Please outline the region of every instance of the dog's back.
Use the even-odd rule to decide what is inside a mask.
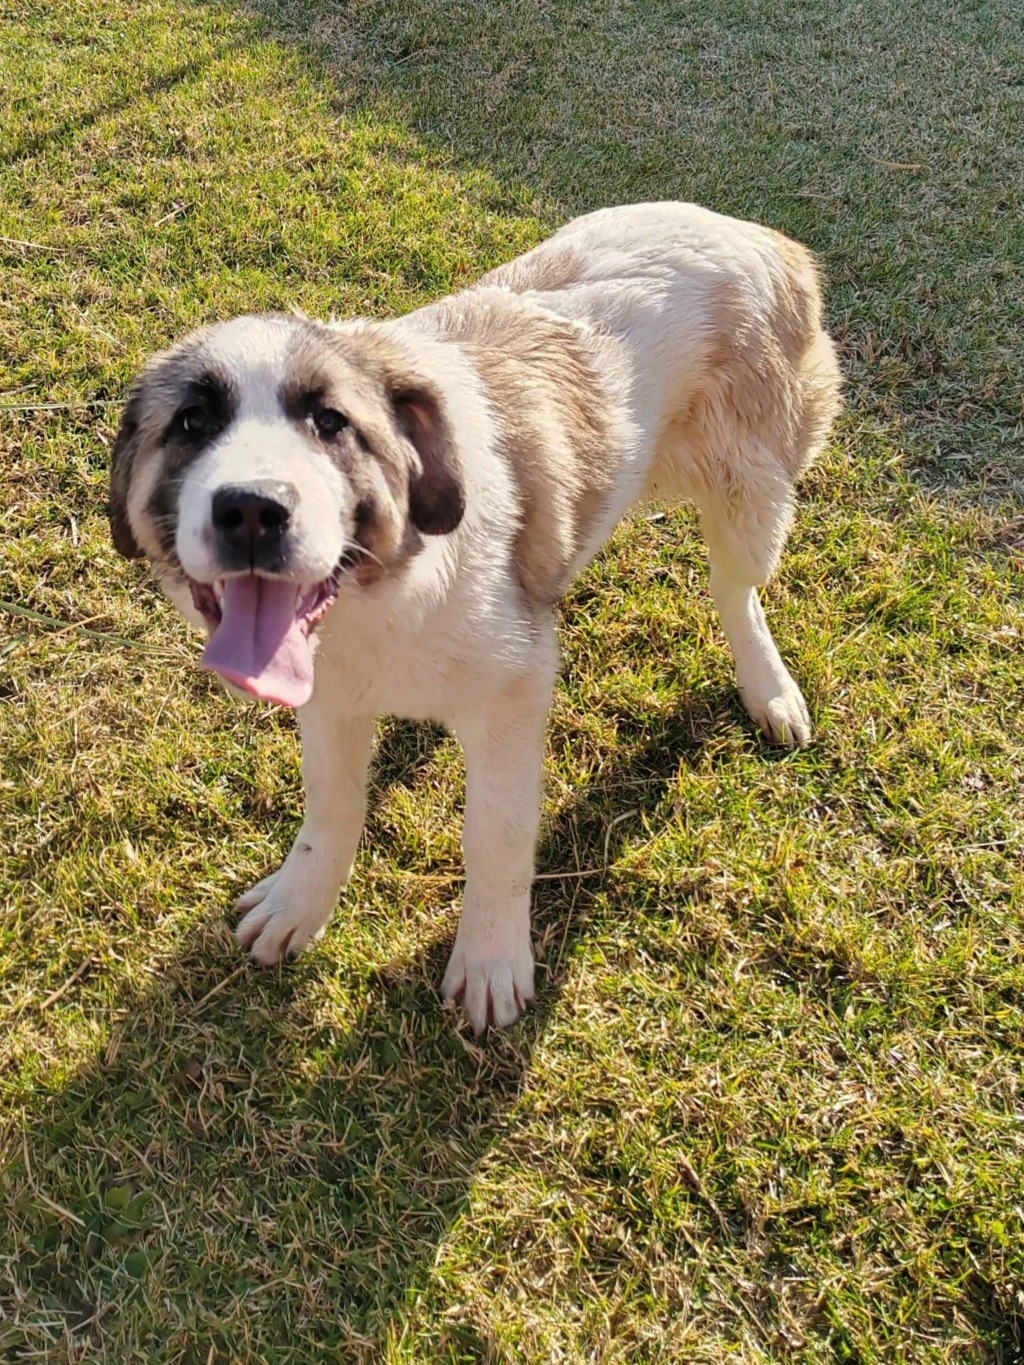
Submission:
[[[300,707],[309,812],[283,868],[242,897],[238,941],[259,962],[276,962],[316,941],[351,867],[361,828],[374,716],[389,713],[441,721],[459,734],[467,765],[465,910],[442,987],[446,999],[461,1000],[475,1027],[510,1023],[534,991],[528,899],[540,808],[544,723],[557,668],[554,602],[642,493],[693,499],[708,543],[711,590],[735,656],[737,677],[747,710],[773,741],[802,745],[812,735],[807,705],[775,646],[756,591],[778,560],[790,524],[796,475],[820,446],[837,403],[838,377],[810,253],[775,232],[677,203],[608,210],[572,222],[547,243],[453,298],[392,322],[353,321],[330,327],[292,317],[244,318],[201,331],[152,361],[126,407],[112,461],[111,517],[121,552],[147,555],[172,598],[211,632],[206,664],[251,693]]]
[[[723,502],[738,513],[748,501],[782,507],[780,530],[788,529],[789,486],[820,450],[839,405],[840,375],[831,340],[822,327],[822,305],[816,265],[808,249],[770,228],[733,219],[688,203],[654,203],[600,210],[572,221],[539,247],[484,276],[475,286],[439,307],[461,340],[476,336],[478,353],[497,365],[508,350],[531,351],[531,330],[539,340],[560,318],[575,330],[573,345],[588,374],[550,353],[560,370],[553,378],[567,408],[589,402],[594,409],[611,403],[620,424],[615,476],[609,483],[608,460],[595,461],[590,482],[611,499],[580,562],[596,550],[630,504],[642,495],[672,501],[689,500],[716,517]],[[756,581],[769,573],[778,554],[772,548]]]

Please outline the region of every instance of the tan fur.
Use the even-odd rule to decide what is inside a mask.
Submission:
[[[796,366],[821,327],[822,306],[817,266],[809,249],[773,229],[772,237],[784,267],[783,275],[777,286],[777,300],[774,316],[775,330],[781,347],[788,361]]]
[[[132,482],[145,464],[159,457],[161,438],[181,401],[181,396],[187,384],[203,368],[196,358],[201,356],[205,331],[197,331],[170,349],[154,357],[132,387],[122,417],[112,453],[109,498],[109,514],[116,548],[127,558],[159,558],[173,539],[173,527],[161,524],[158,509],[141,525],[131,526],[129,519],[129,495]]]
[[[578,328],[513,294],[469,291],[446,305],[440,317],[443,332],[468,347],[482,377],[497,428],[498,445],[512,472],[519,498],[519,522],[514,544],[514,566],[520,584],[530,601],[553,604],[565,591],[573,562],[603,512],[616,475],[619,455],[614,435],[612,407],[586,340]]]
[[[355,571],[361,586],[367,586],[399,568],[418,549],[418,537],[407,521],[404,490],[408,461],[388,394],[400,386],[411,387],[412,379],[401,355],[380,334],[367,330],[329,336],[326,347],[322,331],[312,334],[292,351],[286,384],[298,395],[321,391],[325,405],[343,411],[353,425],[331,456],[350,480],[357,502],[356,541],[365,553]],[[375,484],[375,468],[383,472],[387,496]],[[375,459],[366,459],[366,447]]]
[[[821,328],[822,300],[815,261],[808,249],[777,232],[768,230],[777,255],[773,291],[753,309],[741,281],[725,276],[709,298],[715,337],[705,353],[702,381],[687,392],[685,401],[666,414],[647,486],[648,497],[695,502],[701,514],[702,529],[715,554],[753,584],[763,584],[775,569],[791,527],[795,481],[819,453],[840,406],[840,376],[831,339]]]
[[[763,583],[775,568],[791,524],[795,480],[818,453],[839,407],[839,377],[832,343],[822,328],[822,302],[815,259],[806,248],[772,229],[751,228],[761,238],[770,286],[752,296],[750,280],[740,272],[720,271],[706,279],[704,298],[709,329],[695,316],[693,368],[681,370],[677,396],[663,407],[654,460],[645,481],[647,497],[696,502],[707,536],[755,583]],[[532,366],[522,294],[539,294],[543,303],[559,310],[562,293],[589,279],[585,254],[557,237],[483,277],[478,287],[492,301],[491,285],[503,288],[504,302],[475,305],[481,346],[474,357],[495,397],[498,421],[510,422],[517,476],[526,509],[540,509],[524,523],[516,549],[521,578],[530,585],[537,577],[557,588],[558,574],[537,574],[534,565],[558,564],[557,550],[573,543],[565,531],[574,524],[582,534],[600,515],[603,497],[593,498],[573,474],[589,475],[600,441],[584,460],[567,462],[551,453],[551,433],[544,416],[550,408],[564,413],[581,390],[577,378],[559,357],[550,367],[550,390],[520,418],[523,395],[536,393],[519,362],[520,355]],[[464,315],[475,297],[471,291],[445,306],[459,308],[460,335],[473,335]],[[581,345],[587,333],[574,327],[570,335]],[[577,510],[576,516],[558,500],[567,496]]]
[[[584,272],[584,263],[580,254],[574,247],[555,244],[548,241],[521,256],[486,273],[472,288],[477,289],[499,287],[517,293],[528,291],[549,292],[561,290],[578,281]]]
[[[193,361],[159,360],[130,404],[112,475],[112,519],[119,544],[178,565],[178,577],[160,573],[166,589],[190,619],[215,620],[208,596],[232,569],[214,513],[216,490],[250,480],[285,480],[296,493],[287,532],[287,581],[324,586],[340,574],[334,601],[315,622],[316,687],[282,698],[300,707],[308,811],[292,855],[240,901],[239,943],[259,962],[274,963],[314,943],[329,918],[359,842],[374,715],[390,714],[441,721],[458,735],[467,759],[464,910],[441,990],[478,1028],[511,1023],[534,991],[528,896],[540,815],[545,716],[559,657],[551,604],[644,495],[696,504],[709,551],[709,587],[735,660],[738,687],[750,716],[774,743],[805,745],[813,733],[808,707],[773,640],[757,591],[776,566],[792,520],[796,479],[820,449],[839,404],[840,378],[810,252],[778,233],[685,204],[640,204],[590,213],[456,297],[393,321],[318,325],[280,317],[239,319],[212,330],[175,354]],[[238,417],[196,458],[180,438],[155,439],[208,363],[230,388]],[[161,544],[153,531],[172,522],[178,537]],[[321,402],[349,419],[325,423]],[[275,697],[244,676],[253,695]]]

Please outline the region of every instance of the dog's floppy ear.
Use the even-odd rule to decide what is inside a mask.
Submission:
[[[399,428],[416,450],[421,468],[412,472],[409,485],[409,516],[414,527],[426,535],[443,535],[454,531],[461,521],[465,510],[465,494],[449,420],[440,394],[429,385],[414,380],[395,388],[391,395]]]
[[[139,443],[138,419],[141,402],[141,386],[137,386],[130,395],[122,415],[111,458],[108,512],[114,546],[125,559],[144,558],[144,552],[137,542],[129,524],[127,513],[127,496],[133,466]]]

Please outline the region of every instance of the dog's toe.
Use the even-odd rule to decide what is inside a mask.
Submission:
[[[744,694],[744,701],[751,716],[770,742],[792,748],[805,746],[812,740],[813,726],[806,703],[800,690],[792,679],[773,694],[757,698]]]
[[[767,706],[761,724],[766,736],[774,743],[791,747],[802,747],[810,743],[813,733],[813,728],[808,709],[801,693],[795,687],[792,693],[772,699]]]
[[[278,881],[266,891],[238,923],[235,932],[240,948],[258,965],[267,966],[295,958],[321,936],[333,907],[333,902],[324,907],[314,903],[308,895],[282,881]],[[241,908],[252,903],[253,891],[238,903]]]
[[[281,868],[264,878],[238,897],[233,906],[233,910],[238,913],[243,913],[251,910],[258,906],[268,895],[281,875]]]
[[[505,1028],[514,1023],[526,1005],[534,996],[534,965],[529,947],[504,959],[491,953],[473,953],[457,943],[442,983],[442,995],[446,1003],[459,1005],[476,1034],[480,1034],[490,1027]]]
[[[236,928],[236,937],[240,946],[257,965],[269,966],[288,960],[293,960],[319,936],[323,928],[323,923],[290,913],[286,907],[272,907],[264,914],[265,903],[247,915]]]

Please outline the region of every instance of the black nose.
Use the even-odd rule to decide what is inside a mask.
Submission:
[[[275,556],[289,523],[290,516],[297,502],[297,492],[293,485],[277,481],[264,480],[242,485],[223,486],[214,494],[212,505],[212,520],[223,545],[236,552],[241,551],[250,565],[268,567],[266,561]]]

